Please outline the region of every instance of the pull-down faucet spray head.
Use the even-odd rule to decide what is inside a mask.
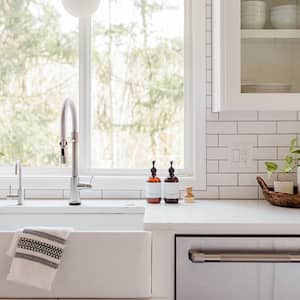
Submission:
[[[61,153],[61,164],[66,164],[67,162],[67,156],[68,148],[68,144],[67,140],[62,140],[60,141]]]

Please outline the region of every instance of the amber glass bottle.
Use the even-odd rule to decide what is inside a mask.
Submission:
[[[169,173],[169,177],[164,180],[164,199],[165,203],[173,204],[177,204],[179,201],[179,180],[175,175],[175,170],[173,167],[173,161],[171,161],[170,164]]]
[[[151,175],[148,179],[146,183],[145,196],[148,203],[155,204],[159,204],[161,201],[161,181],[159,177],[157,177],[157,170],[155,167],[155,161],[152,161],[152,166],[153,164],[151,171]]]

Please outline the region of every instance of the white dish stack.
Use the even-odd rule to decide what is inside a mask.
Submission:
[[[242,83],[242,87],[241,89],[242,93],[289,93],[291,90],[291,86],[290,84],[282,83],[256,83],[244,82]]]
[[[296,12],[296,23],[298,30],[300,27],[300,5],[298,4],[297,3]]]
[[[299,20],[299,16],[300,12],[299,8],[297,8],[297,5],[293,4],[289,4],[287,5],[283,5],[275,6],[271,8],[271,20],[272,26],[276,29],[296,29],[297,27],[297,20]]]
[[[265,1],[258,1],[250,0],[248,1],[242,1],[241,4],[241,24],[243,29],[260,29],[264,28],[266,21],[266,5]]]

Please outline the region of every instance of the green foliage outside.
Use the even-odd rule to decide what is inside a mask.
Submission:
[[[97,19],[94,24],[93,73],[96,84],[94,88],[93,123],[93,136],[96,141],[93,145],[93,157],[96,167],[146,167],[148,162],[155,156],[166,160],[175,153],[178,160],[183,158],[183,132],[178,132],[178,137],[173,138],[174,131],[183,127],[183,41],[178,39],[162,39],[155,43],[151,42],[152,34],[150,23],[152,16],[162,10],[174,9],[165,5],[169,1],[135,0],[134,5],[139,14],[140,22],[119,23],[114,20],[104,23]],[[78,86],[78,33],[76,28],[72,31],[63,31],[60,24],[61,19],[53,0],[1,0],[0,8],[0,149],[5,155],[0,158],[2,163],[11,163],[18,159],[28,166],[57,166],[59,162],[58,152],[60,110],[63,99],[71,93],[76,93]],[[126,69],[118,79],[114,70],[117,52],[123,66],[126,59]],[[122,0],[102,0],[111,8]],[[103,151],[98,149],[98,144],[103,147]],[[104,47],[97,47],[97,42]],[[183,166],[182,160],[177,164]]]

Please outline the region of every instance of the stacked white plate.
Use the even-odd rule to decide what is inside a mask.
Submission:
[[[291,90],[291,85],[283,83],[258,83],[254,84],[250,83],[242,83],[242,87],[241,89],[242,93],[289,93]]]
[[[297,12],[300,13],[300,11],[297,7],[297,5],[289,4],[287,5],[283,5],[275,6],[271,8],[271,22],[273,27],[277,29],[296,29],[297,25]]]
[[[291,89],[291,85],[283,83],[260,83],[256,84],[256,92],[259,93],[289,93]]]
[[[241,6],[241,20],[242,28],[245,29],[260,29],[264,28],[266,21],[266,5],[265,1],[259,1],[250,0],[246,1],[242,1]]]
[[[300,28],[300,5],[298,4],[297,3],[296,13],[296,17],[297,21],[296,19],[297,27],[298,28]]]

